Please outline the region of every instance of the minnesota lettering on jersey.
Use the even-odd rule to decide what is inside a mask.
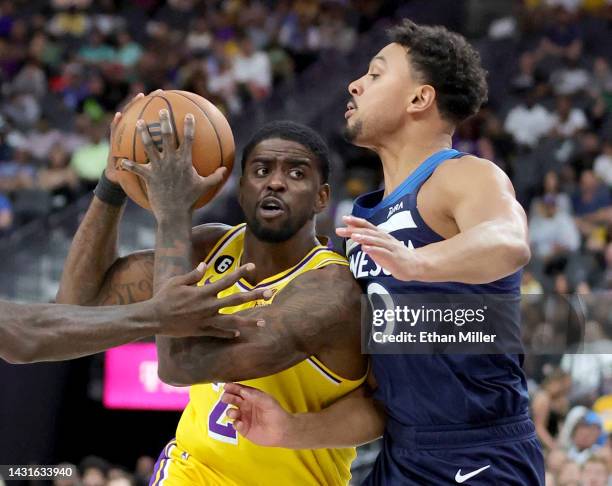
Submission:
[[[347,250],[346,253],[349,260],[349,266],[350,270],[356,279],[368,277],[376,277],[381,275],[388,276],[392,274],[383,268],[362,251],[360,245],[349,239],[346,246]],[[401,211],[403,208],[403,201],[388,208],[387,220],[375,226],[391,234],[396,231],[417,228],[416,224],[410,210]],[[413,242],[409,239],[406,241],[400,240],[402,244],[410,249],[414,249]]]

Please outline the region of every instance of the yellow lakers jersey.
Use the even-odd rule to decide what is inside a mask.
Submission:
[[[189,403],[184,411],[178,426],[176,439],[177,447],[200,461],[208,484],[228,486],[233,485],[297,486],[304,485],[347,485],[350,478],[350,465],[355,456],[355,448],[304,450],[293,450],[258,446],[239,436],[226,417],[227,405],[220,401],[224,384],[216,383],[191,386]],[[272,395],[287,410],[293,413],[318,411],[360,386],[365,379],[349,380],[337,375],[313,356],[277,374],[242,382]],[[291,280],[305,272],[332,264],[347,265],[346,259],[323,246],[315,246],[298,264],[253,286],[243,280],[220,293],[220,297],[256,288],[273,288],[275,297]],[[213,281],[239,266],[243,249],[245,224],[230,229],[218,242],[204,261],[209,265],[201,283]],[[255,301],[223,310],[233,312],[259,305],[269,305],[270,301]]]

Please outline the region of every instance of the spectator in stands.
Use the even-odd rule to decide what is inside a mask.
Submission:
[[[11,88],[14,92],[28,94],[33,96],[37,99],[41,99],[47,92],[47,79],[44,70],[41,68],[39,59],[34,58],[28,58],[21,69],[11,83]]]
[[[559,448],[555,448],[548,451],[546,455],[546,465],[547,475],[557,476],[563,466],[568,460],[567,453],[563,449]]]
[[[39,103],[34,95],[27,93],[21,93],[13,90],[8,97],[7,101],[3,104],[2,111],[9,122],[21,131],[26,131],[34,127],[41,115],[41,108]]]
[[[12,226],[13,222],[13,216],[11,203],[9,199],[5,195],[0,192],[0,237],[8,234]]]
[[[83,486],[106,486],[106,482],[108,477],[108,472],[110,468],[110,464],[105,460],[99,457],[93,456],[89,456],[84,458],[79,465],[79,469],[81,474]]]
[[[115,61],[125,68],[128,69],[136,65],[142,54],[142,47],[136,42],[132,38],[129,32],[125,30],[121,30],[116,36],[118,46],[116,53]]]
[[[584,113],[581,109],[572,106],[572,99],[568,96],[559,96],[557,99],[556,110],[552,117],[552,123],[551,134],[560,138],[571,138],[578,132],[587,127],[587,119]]]
[[[588,459],[582,466],[581,477],[581,486],[608,486],[610,473],[608,469],[608,466],[605,460],[599,457],[593,456]]]
[[[593,76],[591,88],[591,96],[595,97],[599,95],[612,93],[612,71],[608,62],[605,58],[599,57],[595,59],[593,66]]]
[[[17,191],[34,187],[36,180],[36,169],[31,162],[31,154],[24,148],[15,149],[14,156],[14,160],[0,164],[0,190],[8,193],[12,193]]]
[[[581,52],[582,46],[581,32],[577,24],[575,12],[580,0],[554,0],[554,2],[549,0],[549,5],[556,7],[552,9],[553,20],[550,24],[543,37],[538,48],[538,56],[543,57],[550,56],[562,58],[569,57]],[[569,8],[568,1],[572,3],[572,7]]]
[[[60,145],[64,142],[65,138],[60,131],[52,127],[48,120],[46,118],[42,117],[33,129],[28,132],[25,138],[25,146],[27,146],[33,157],[38,160],[43,160],[47,158],[52,148],[56,145]]]
[[[59,8],[57,13],[52,17],[49,26],[49,31],[54,35],[67,40],[74,39],[79,39],[87,33],[91,24],[91,19],[75,5],[65,9]]]
[[[581,474],[581,470],[579,465],[575,461],[567,460],[561,467],[557,477],[556,482],[558,486],[580,486]]]
[[[63,477],[53,480],[53,486],[82,486],[81,479],[79,472],[75,465],[70,463],[65,462],[58,464],[58,468],[68,467],[73,468],[74,474],[70,477]]]
[[[543,206],[544,199],[548,197],[549,199],[554,198],[558,212],[568,214],[572,214],[572,206],[570,197],[565,193],[560,191],[560,183],[558,174],[554,171],[550,170],[545,174],[543,182],[543,192],[542,196],[534,198],[530,207],[529,215],[529,219],[537,217]]]
[[[542,445],[550,450],[554,450],[558,445],[556,441],[556,437],[560,429],[563,420],[569,409],[569,402],[567,396],[571,388],[571,376],[558,368],[545,378],[541,386],[532,399],[532,410],[534,422],[538,436]]]
[[[269,59],[267,55],[264,51],[256,50],[252,40],[249,37],[245,36],[240,39],[240,49],[238,54],[234,60],[234,76],[244,96],[248,100],[260,100],[266,97],[270,92],[272,84],[272,73]]]
[[[554,90],[555,94],[564,96],[575,95],[579,93],[586,92],[591,86],[591,74],[585,67],[581,65],[579,58],[580,54],[579,50],[575,49],[571,53],[571,57],[565,59],[564,64],[561,68],[554,71],[551,76],[550,80]]]
[[[116,56],[115,49],[107,43],[103,34],[99,30],[95,29],[89,34],[89,39],[87,43],[78,50],[78,58],[84,62],[84,63],[100,65],[106,63],[114,62]]]
[[[214,95],[222,99],[230,114],[239,114],[242,110],[242,101],[239,95],[239,87],[231,61],[227,56],[222,55],[219,60],[218,68],[216,73],[209,75],[207,89]]]
[[[554,195],[550,194],[544,197],[529,224],[530,241],[532,246],[534,255],[544,263],[547,273],[549,273],[554,269],[562,269],[572,253],[578,250],[580,243],[580,237],[577,227],[570,215],[558,210],[557,201]]]
[[[515,106],[509,111],[504,124],[504,129],[512,135],[517,144],[533,148],[543,136],[547,135],[554,126],[554,117],[545,107],[538,103],[535,90],[528,90],[524,96],[523,102]]]
[[[612,224],[612,197],[609,189],[597,178],[592,170],[585,170],[581,175],[579,188],[573,196],[572,200],[573,208],[577,224],[583,236],[587,239],[589,247],[595,249],[602,249],[605,244],[606,236],[606,226]]]
[[[100,176],[106,165],[109,149],[109,145],[106,134],[108,124],[104,121],[92,124],[91,123],[88,132],[90,142],[81,147],[74,152],[71,159],[70,166],[75,172],[85,191],[93,190]]]
[[[193,20],[189,31],[186,38],[186,45],[189,50],[194,56],[198,57],[206,55],[211,50],[213,41],[213,36],[209,28],[207,20],[205,17],[198,17]]]
[[[65,206],[75,200],[78,189],[79,180],[76,174],[70,165],[70,154],[66,151],[62,145],[55,145],[51,150],[49,154],[47,167],[40,169],[38,173],[38,186],[43,189],[51,193],[54,208],[60,208]]]
[[[598,443],[602,430],[602,422],[598,415],[594,412],[588,410],[583,416],[575,425],[571,433],[571,440],[568,452],[569,459],[580,465],[583,464],[594,455],[595,451],[601,447]]]
[[[88,88],[86,80],[84,76],[84,67],[79,63],[75,62],[71,62],[63,65],[61,75],[53,81],[54,88],[58,93],[65,106],[75,112],[79,105],[88,94]]]
[[[142,456],[137,459],[135,471],[135,477],[138,484],[142,484],[147,485],[154,472],[154,468],[155,462],[153,458],[148,456]]]

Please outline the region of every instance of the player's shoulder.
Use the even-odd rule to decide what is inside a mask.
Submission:
[[[446,160],[435,170],[431,178],[431,182],[438,188],[452,192],[462,192],[466,190],[489,190],[493,187],[511,187],[509,178],[502,169],[490,160],[468,154],[460,157]]]
[[[223,237],[232,227],[222,223],[206,223],[192,228],[192,240],[194,255],[196,261],[201,261],[205,259],[208,254],[212,249],[219,239]]]
[[[317,292],[322,292],[327,294],[331,294],[336,297],[349,294],[358,296],[362,293],[359,285],[351,273],[348,265],[331,263],[322,267],[305,272],[301,277],[303,278],[302,283],[306,284],[308,283],[313,285],[313,290]]]

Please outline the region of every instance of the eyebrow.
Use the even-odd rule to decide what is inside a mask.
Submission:
[[[293,165],[311,165],[311,159],[307,158],[289,158],[285,161]]]
[[[378,60],[382,62],[383,62],[386,66],[387,62],[384,56],[380,55],[378,55],[373,58],[372,59],[369,64],[371,67],[371,65],[374,61]]]
[[[312,164],[312,160],[310,158],[302,157],[288,157],[282,162],[288,163],[295,166],[300,165],[305,165],[309,166]],[[248,161],[252,163],[257,162],[261,162],[266,163],[275,161],[277,157],[258,155]]]

